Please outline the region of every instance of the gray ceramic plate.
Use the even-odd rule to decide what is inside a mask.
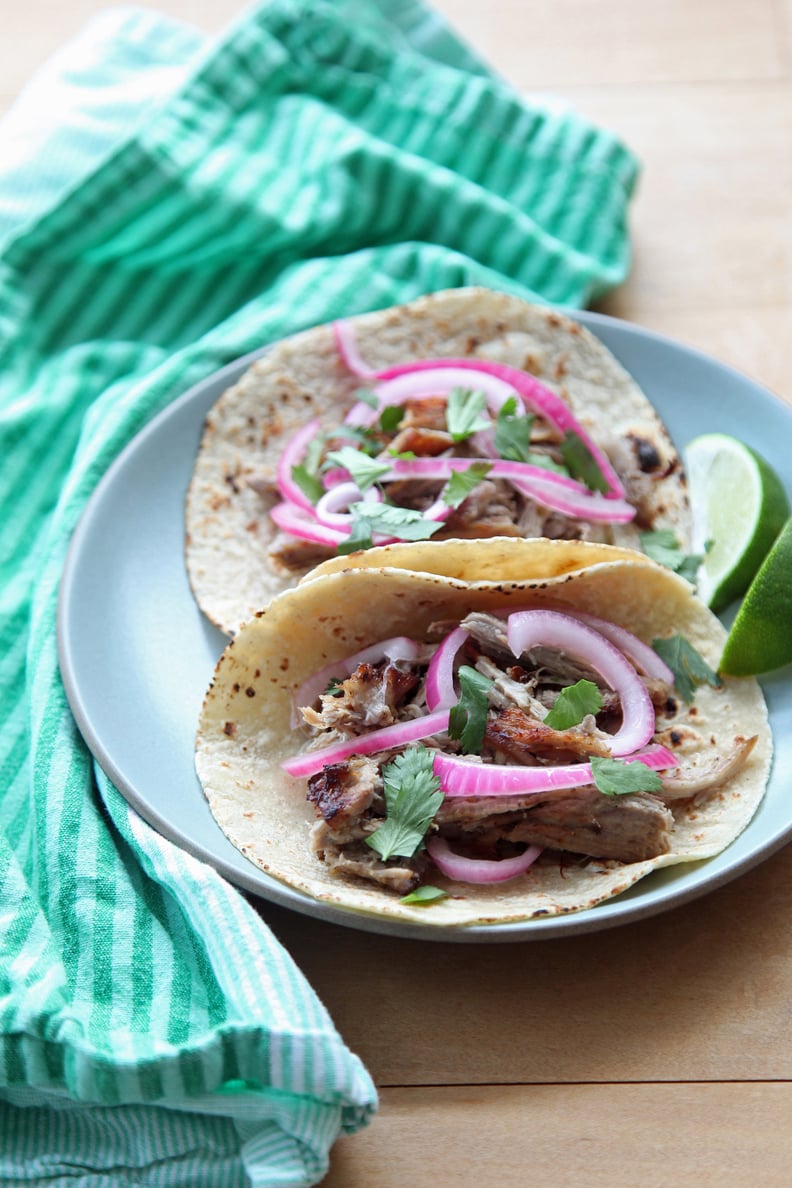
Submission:
[[[139,813],[164,835],[216,868],[233,883],[270,901],[341,924],[395,935],[475,942],[530,940],[597,930],[658,913],[708,892],[750,869],[792,837],[792,801],[787,773],[792,772],[792,680],[788,669],[764,681],[777,750],[771,781],[761,808],[745,832],[720,856],[694,865],[671,867],[653,874],[620,897],[580,914],[489,928],[481,926],[449,934],[427,926],[386,922],[315,901],[269,878],[234,849],[212,819],[193,769],[194,723],[225,638],[205,621],[193,602],[184,567],[184,499],[206,411],[251,361],[252,355],[229,366],[192,388],[147,426],[122,453],[99,484],[74,535],[62,582],[59,615],[59,653],[66,689],[78,725],[98,763]],[[597,315],[576,315],[607,345],[635,377],[666,422],[679,448],[699,433],[716,428],[740,437],[759,450],[792,486],[787,446],[792,439],[792,409],[750,380],[703,355],[628,324]]]

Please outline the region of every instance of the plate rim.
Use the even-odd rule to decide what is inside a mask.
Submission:
[[[446,926],[387,918],[319,900],[273,879],[248,859],[238,867],[189,837],[152,804],[125,776],[95,728],[83,694],[71,643],[74,584],[95,518],[108,491],[138,453],[173,419],[183,415],[214,386],[229,386],[272,346],[266,343],[202,377],[158,412],[125,444],[102,475],[85,504],[69,541],[59,586],[56,617],[57,656],[66,697],[82,738],[95,761],[128,804],[165,839],[208,865],[233,886],[279,906],[355,930],[409,939],[459,943],[519,942],[561,938],[611,928],[656,916],[712,893],[767,860],[792,839],[792,818],[762,845],[709,878],[686,886],[674,884],[654,889],[651,899],[625,898],[646,880],[641,880],[622,895],[578,912],[495,925]],[[596,311],[558,308],[596,334],[598,327],[636,339],[648,338],[661,348],[686,355],[708,368],[713,366],[731,375],[737,383],[747,384],[792,415],[792,409],[780,395],[732,365],[719,360],[700,349],[629,320]],[[218,837],[231,844],[217,824]],[[193,770],[197,792],[202,790]],[[206,404],[208,412],[216,397]]]

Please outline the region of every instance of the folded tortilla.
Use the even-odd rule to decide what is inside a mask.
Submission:
[[[640,862],[572,859],[546,851],[531,869],[510,882],[489,886],[455,883],[433,870],[429,882],[448,891],[448,897],[428,907],[410,906],[386,890],[354,878],[336,876],[312,853],[310,835],[317,815],[306,797],[306,782],[284,774],[281,764],[305,746],[306,735],[293,726],[293,694],[312,673],[375,642],[400,634],[427,640],[431,624],[459,620],[470,611],[565,606],[612,620],[647,642],[680,632],[714,670],[726,636],[722,625],[694,595],[688,582],[634,551],[585,542],[499,539],[482,541],[399,544],[331,562],[252,617],[229,644],[219,662],[202,709],[197,737],[196,768],[214,817],[235,846],[268,875],[318,901],[360,913],[444,928],[515,922],[588,909],[626,890],[655,869],[710,858],[730,844],[748,824],[762,799],[771,764],[772,741],[764,699],[756,680],[726,679],[721,687],[699,686],[692,706],[678,698],[676,717],[664,721],[665,736],[677,738],[684,766],[703,771],[729,754],[737,738],[758,737],[744,768],[716,791],[669,804],[674,818],[670,852]]]
[[[376,369],[417,360],[471,356],[516,367],[531,374],[564,399],[575,417],[609,458],[639,513],[629,525],[592,524],[556,517],[551,527],[540,522],[527,536],[575,536],[640,548],[639,532],[650,529],[673,529],[682,550],[688,547],[690,530],[685,480],[679,455],[658,415],[637,384],[601,342],[577,322],[547,307],[529,304],[513,296],[480,288],[464,288],[431,294],[409,304],[350,318],[361,356]],[[354,403],[362,382],[341,360],[330,326],[325,324],[277,342],[224,393],[208,415],[186,501],[186,562],[192,590],[206,616],[228,634],[325,557],[328,550],[298,550],[297,569],[283,569],[283,540],[268,513],[275,502],[274,479],[284,444],[311,418],[318,417],[324,429],[338,426]]]

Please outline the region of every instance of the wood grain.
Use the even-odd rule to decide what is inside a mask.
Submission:
[[[262,903],[259,909],[317,990],[347,1042],[365,1060],[382,1092],[382,1109],[370,1129],[335,1146],[327,1188],[395,1188],[405,1183],[474,1187],[542,1180],[563,1185],[788,1184],[792,1147],[787,1124],[792,1108],[792,998],[792,849],[785,848],[729,885],[671,912],[613,930],[547,941],[501,945],[409,942],[327,925]],[[437,0],[436,6],[509,83],[533,95],[549,94],[623,138],[642,161],[642,178],[629,216],[635,261],[630,278],[599,307],[704,350],[792,398],[792,0],[489,0]],[[33,71],[101,5],[95,0],[28,0],[5,14],[0,50],[0,112]],[[233,0],[160,0],[159,9],[214,34],[239,12]]]
[[[366,1132],[338,1141],[332,1152],[330,1173],[323,1182],[326,1188],[401,1188],[410,1184],[454,1188],[460,1185],[497,1185],[501,1188],[537,1183],[590,1188],[717,1188],[722,1185],[773,1188],[790,1183],[788,1121],[792,1107],[792,1087],[788,1084],[621,1085],[527,1086],[467,1088],[393,1089],[383,1092],[380,1114]]]
[[[555,940],[498,945],[436,944],[379,937],[263,909],[264,916],[295,955],[312,984],[319,987],[342,1035],[366,1062],[379,1086],[451,1084],[792,1079],[792,1049],[777,1040],[789,1028],[792,963],[788,905],[792,899],[792,852],[788,848],[737,881],[693,903],[645,921],[602,932]]]

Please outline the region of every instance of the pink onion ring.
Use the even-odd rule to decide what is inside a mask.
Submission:
[[[294,466],[302,462],[309,442],[315,437],[320,427],[319,419],[312,419],[286,441],[278,462],[276,476],[277,486],[284,500],[308,511],[313,511],[312,502],[295,481],[292,472]]]
[[[583,611],[560,605],[547,608],[577,619],[591,627],[611,641],[634,665],[636,669],[648,677],[662,680],[673,686],[675,679],[673,672],[658,655],[653,648],[627,629],[613,622]],[[496,610],[488,612],[504,619],[520,610],[534,610],[536,607],[524,607],[503,611]]]
[[[380,481],[384,483],[413,478],[448,479],[453,472],[465,472],[474,464],[489,466],[486,478],[504,478],[524,494],[543,503],[548,507],[570,516],[605,522],[629,522],[636,516],[636,509],[625,500],[614,497],[605,497],[573,479],[533,464],[504,460],[491,461],[485,458],[463,458],[443,456],[428,458],[398,459]]]
[[[349,531],[341,531],[319,524],[314,517],[312,508],[310,514],[291,502],[282,502],[274,506],[269,513],[277,527],[294,536],[318,544],[333,548],[349,538]]]
[[[469,637],[467,630],[458,626],[448,634],[438,646],[434,653],[427,669],[425,690],[426,702],[430,711],[449,709],[457,702],[458,696],[454,682],[455,661],[459,651]]]
[[[543,851],[541,846],[528,846],[524,852],[514,857],[500,860],[473,859],[461,856],[451,850],[446,840],[437,833],[427,840],[426,847],[433,862],[443,874],[456,881],[479,884],[488,884],[504,882],[512,879],[527,871]]]
[[[465,372],[477,373],[477,386],[486,392],[491,410],[496,414],[505,402],[516,392],[527,406],[539,414],[563,432],[572,431],[580,437],[595,459],[612,494],[621,497],[625,494],[623,484],[606,456],[579,423],[563,400],[529,373],[505,364],[470,357],[426,360],[419,360],[374,371],[365,364],[357,351],[352,324],[335,323],[334,330],[337,345],[342,358],[353,373],[368,380],[377,378],[376,392],[379,398],[379,409],[371,409],[362,402],[355,404],[346,422],[361,425],[372,424],[385,405],[447,392],[453,387],[469,387],[471,382]],[[426,372],[440,372],[440,375],[422,376]]]
[[[662,680],[671,686],[675,683],[675,675],[651,646],[626,629],[616,624],[589,613],[565,608],[566,613],[593,628],[615,645],[636,667],[648,677]]]
[[[593,772],[590,763],[544,766],[528,766],[497,764],[487,764],[437,751],[434,758],[433,772],[441,780],[441,787],[447,797],[500,796],[535,794],[578,787],[593,783]],[[662,770],[678,766],[678,759],[670,750],[658,744],[654,744],[625,758],[625,763],[640,762],[653,770]]]
[[[375,664],[384,659],[415,661],[424,653],[424,645],[406,636],[398,636],[369,646],[349,656],[327,664],[307,678],[294,693],[294,704],[296,708],[312,706],[318,697],[323,693],[332,677],[347,677],[353,673],[360,664],[367,663]]]
[[[336,743],[328,747],[304,753],[283,763],[282,768],[293,777],[307,777],[317,773],[324,767],[343,761],[353,755],[361,755],[398,748],[447,731],[449,714],[446,709],[435,713],[409,720]]]
[[[619,694],[623,719],[619,729],[609,741],[613,757],[625,757],[643,746],[652,738],[655,730],[655,713],[648,691],[629,660],[608,640],[592,628],[572,616],[556,611],[543,609],[517,612],[509,616],[507,627],[509,645],[517,658],[535,646],[548,646],[578,657],[591,667]]]
[[[372,502],[382,502],[382,495],[378,487],[371,487],[363,494],[356,483],[349,481],[334,485],[321,496],[313,510],[317,521],[325,527],[337,529],[349,535],[353,514],[347,510],[352,503],[363,501]]]
[[[358,350],[355,334],[351,324],[346,320],[337,320],[332,323],[332,330],[338,352],[347,369],[355,375],[363,379],[377,379],[377,372],[365,363]]]

